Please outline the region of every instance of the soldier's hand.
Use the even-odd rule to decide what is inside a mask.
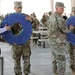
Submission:
[[[11,28],[11,26],[9,26],[5,25],[6,30],[10,30]]]
[[[30,21],[31,23],[33,21],[31,17],[30,16],[26,16],[26,18],[25,19]]]
[[[69,26],[70,30],[73,30],[75,28],[73,27],[75,26],[71,25]]]

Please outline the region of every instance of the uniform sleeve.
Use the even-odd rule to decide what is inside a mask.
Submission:
[[[50,35],[55,32],[58,31],[57,25],[55,24],[57,24],[56,21],[55,17],[53,16],[52,16],[48,19],[47,24],[49,35]]]
[[[66,26],[65,20],[62,18],[58,18],[58,25],[60,29],[63,33],[68,33],[72,31],[67,27],[69,26]]]
[[[23,14],[27,17],[28,15],[30,17],[28,14],[22,13]],[[33,23],[34,21],[31,17],[32,21],[29,22]]]
[[[0,28],[0,34],[6,31],[6,30],[5,26],[4,28]]]

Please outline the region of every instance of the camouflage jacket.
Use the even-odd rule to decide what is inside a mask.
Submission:
[[[66,38],[65,33],[70,32],[70,30],[68,30],[68,27],[66,27],[65,22],[65,20],[64,20],[62,15],[59,15],[59,14],[55,12],[48,20],[47,22],[48,26],[49,38],[49,40],[50,42],[57,41],[61,43],[65,41],[65,39],[66,41],[65,36]]]
[[[33,30],[38,30],[39,25],[39,21],[36,17],[33,21],[32,26]]]

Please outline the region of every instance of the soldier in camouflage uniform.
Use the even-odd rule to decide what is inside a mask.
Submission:
[[[34,31],[37,31],[39,27],[39,21],[36,16],[34,12],[32,15],[31,13],[31,17],[33,20],[32,27]],[[39,39],[33,39],[33,44],[36,45],[38,40]],[[38,37],[38,34],[34,33],[31,35],[34,37]]]
[[[70,25],[70,29],[68,30],[65,24],[65,20],[64,20],[62,15],[61,14],[63,13],[65,5],[64,7],[64,3],[60,2],[56,2],[55,8],[56,10],[52,16],[50,16],[50,17],[47,22],[48,22],[48,26],[49,36],[48,40],[49,38],[49,42],[52,54],[53,58],[52,65],[54,74],[57,75],[64,75],[65,74],[66,60],[65,55],[66,47],[65,43],[66,41],[66,37],[65,32],[70,32],[72,29],[72,25]]]
[[[70,67],[72,71],[72,75],[75,75],[75,45],[73,45],[67,41],[67,48],[69,52],[70,58]],[[72,7],[72,11],[71,14],[72,12],[71,16],[75,16],[75,7]],[[75,27],[73,31],[75,34]]]
[[[46,22],[49,16],[44,13],[41,20],[40,21],[43,25],[43,27],[47,27],[47,26]]]
[[[23,60],[23,69],[24,75],[28,75],[30,72],[30,58],[31,52],[30,45],[30,41],[27,41],[27,42],[21,45],[17,45],[15,42],[12,46],[12,57],[14,60],[14,69],[15,75],[22,75],[21,62],[21,56]],[[22,26],[21,28],[20,24],[17,23],[17,24],[15,23],[11,28],[12,31],[14,35],[18,35],[18,31],[19,33],[22,29]],[[21,13],[22,9],[22,2],[21,1],[17,1],[15,2],[14,3],[14,8],[16,12],[17,13]],[[31,21],[32,23],[32,19],[28,16],[27,15],[25,19]],[[16,26],[14,25],[16,24]],[[16,28],[18,29],[15,29]],[[20,31],[19,32],[19,30],[20,30]]]

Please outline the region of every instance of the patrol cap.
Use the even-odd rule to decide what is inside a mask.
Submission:
[[[72,7],[71,11],[74,12],[75,12],[75,7]]]
[[[58,7],[65,8],[64,3],[62,2],[56,2],[55,7]]]
[[[22,2],[21,1],[17,1],[15,2],[14,3],[14,7],[18,7],[16,8],[21,7],[22,7]]]

